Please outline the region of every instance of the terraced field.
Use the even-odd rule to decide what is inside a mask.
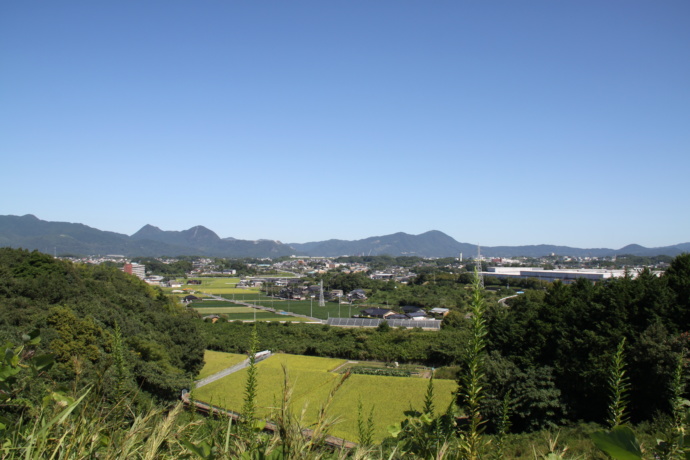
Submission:
[[[357,408],[360,400],[366,412],[373,406],[375,425],[375,440],[380,441],[388,435],[387,427],[404,419],[403,412],[411,408],[421,409],[428,383],[427,379],[415,377],[391,377],[364,375],[351,375],[338,392],[331,408],[330,415],[341,417],[342,421],[332,430],[331,434],[350,440],[357,441]],[[284,379],[283,365],[287,370],[293,393],[293,409],[298,416],[304,407],[305,424],[313,422],[318,410],[336,381],[341,375],[332,371],[344,364],[346,360],[277,354],[258,364],[259,376],[258,403],[260,407],[259,414],[267,418],[281,399]],[[240,410],[243,400],[246,369],[202,387],[194,392],[194,398],[233,410]],[[458,384],[451,380],[435,380],[436,408],[442,412],[451,401]]]

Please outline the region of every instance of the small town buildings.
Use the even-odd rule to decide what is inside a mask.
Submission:
[[[161,285],[161,283],[164,278],[163,276],[155,275],[152,275],[145,277],[144,280],[147,284],[154,285]]]
[[[145,271],[145,265],[141,264],[133,263],[125,263],[122,269],[124,272],[138,277],[138,278],[143,280],[146,276]]]
[[[348,298],[352,300],[366,300],[367,298],[365,291],[362,289],[357,289],[350,291],[348,294]]]
[[[340,298],[344,296],[344,292],[342,290],[334,289],[336,290],[331,290],[326,293],[325,296],[330,299],[336,299]]]
[[[448,314],[450,310],[447,308],[436,307],[436,308],[431,309],[429,312],[432,316],[437,317],[444,317]]]
[[[428,319],[428,317],[426,313],[422,310],[422,311],[408,313],[405,315],[407,319],[417,320],[416,321]]]
[[[362,309],[362,314],[369,317],[376,318],[380,318],[385,319],[391,316],[397,314],[393,310],[381,308],[368,308],[363,310]]]

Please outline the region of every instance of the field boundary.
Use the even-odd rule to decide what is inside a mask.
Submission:
[[[239,413],[211,405],[202,401],[191,399],[189,391],[183,390],[181,397],[183,403],[187,406],[193,406],[195,411],[202,413],[209,416],[217,415],[224,415],[238,421],[242,415]],[[335,436],[327,435],[322,442],[332,448],[346,449],[350,450],[358,446],[356,443]],[[278,431],[277,425],[271,422],[267,421],[263,430],[274,433]],[[313,438],[313,430],[303,428],[302,433],[306,438]]]

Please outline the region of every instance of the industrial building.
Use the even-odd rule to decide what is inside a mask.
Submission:
[[[538,267],[488,267],[488,271],[481,273],[485,277],[503,278],[508,279],[515,278],[522,279],[531,278],[546,281],[554,281],[559,280],[567,284],[572,282],[579,278],[584,278],[594,282],[601,281],[606,279],[624,277],[626,274],[626,270],[594,269],[564,269],[548,270]],[[632,277],[637,276],[637,271],[627,271]]]

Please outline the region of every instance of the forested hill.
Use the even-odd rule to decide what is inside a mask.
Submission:
[[[190,321],[190,313],[176,305],[159,290],[112,267],[76,265],[41,253],[2,247],[0,251],[0,341],[21,344],[21,337],[37,328],[41,337],[38,352],[54,353],[56,362],[48,375],[53,381],[73,384],[78,381],[85,386],[91,385],[107,399],[117,400],[117,392],[137,393],[140,398],[173,399],[179,396],[180,389],[185,388],[203,364],[203,348],[195,321]],[[39,389],[35,389],[35,395],[42,395]]]
[[[182,231],[166,231],[151,225],[146,225],[131,236],[97,229],[77,223],[43,221],[32,215],[16,216],[0,216],[0,246],[33,249],[60,255],[92,255],[121,254],[129,257],[198,256],[237,258],[248,257],[273,258],[292,255],[303,256],[336,257],[346,255],[376,255],[428,257],[432,258],[455,257],[463,253],[466,258],[476,254],[477,245],[459,242],[442,232],[434,230],[417,235],[412,235],[401,232],[351,241],[334,239],[325,241],[287,244],[271,240],[241,240],[233,238],[221,238],[213,231],[198,225]],[[649,248],[634,244],[619,249],[597,248],[587,249],[545,244],[524,246],[481,246],[482,256],[493,257],[543,257],[551,254],[579,257],[601,257],[618,255],[653,256],[661,255],[674,256],[690,251],[690,242],[670,246]]]

